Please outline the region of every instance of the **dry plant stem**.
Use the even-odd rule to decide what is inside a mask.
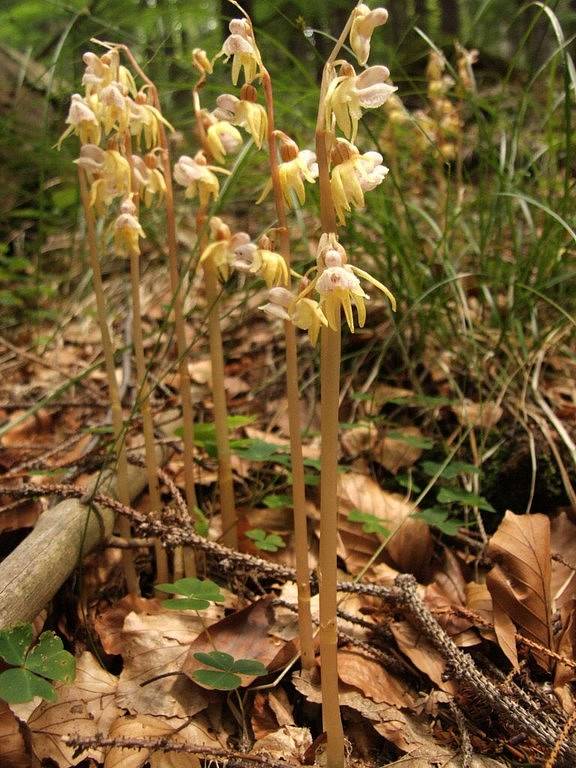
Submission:
[[[113,431],[115,442],[117,473],[117,491],[119,501],[127,506],[130,502],[128,486],[128,468],[122,408],[115,371],[113,346],[107,321],[105,300],[96,237],[96,230],[94,213],[89,201],[88,185],[83,171],[80,167],[78,171],[81,197],[86,223],[89,255],[93,278],[93,283],[96,300],[98,320],[100,328],[110,401]],[[122,555],[123,568],[128,590],[132,594],[140,595],[139,581],[131,551],[124,551]],[[118,526],[121,535],[128,538],[132,535],[130,521],[121,516]]]
[[[300,395],[298,383],[298,364],[295,326],[287,320],[284,324],[286,371],[286,385],[290,439],[292,473],[293,481],[292,487],[298,602],[299,632],[302,664],[305,669],[312,669],[315,663],[314,642],[314,633],[311,612],[311,601],[308,550],[308,539],[305,488],[305,477],[302,447],[300,413]],[[274,106],[271,80],[268,72],[264,70],[262,77],[268,121],[268,135],[269,161],[279,228],[280,251],[289,268],[291,263],[290,243],[285,203],[280,182],[274,130]]]
[[[158,468],[155,449],[154,427],[150,404],[150,396],[151,392],[147,372],[144,354],[143,335],[141,319],[140,288],[140,254],[132,253],[130,260],[130,268],[133,314],[133,338],[139,396],[137,400],[142,416],[146,464],[150,502],[150,509],[153,516],[161,514],[162,506],[157,472]],[[165,548],[161,546],[160,541],[155,540],[156,574],[158,582],[167,582],[169,579],[168,560]]]
[[[224,371],[224,357],[219,314],[221,293],[216,265],[209,259],[203,264],[205,286],[209,312],[208,319],[209,340],[212,376],[212,389],[216,445],[218,457],[218,468],[222,530],[222,542],[233,549],[238,547],[237,516],[235,505],[233,475],[232,470]],[[198,90],[203,84],[205,78],[201,78],[194,90],[194,109],[199,135],[206,155],[210,156],[200,110]],[[205,249],[204,235],[206,212],[201,206],[197,214],[197,229],[201,253]]]

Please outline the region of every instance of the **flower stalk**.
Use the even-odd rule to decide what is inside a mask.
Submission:
[[[79,165],[78,172],[81,198],[86,222],[89,258],[93,276],[93,282],[105,364],[111,408],[112,425],[115,443],[118,499],[123,505],[130,506],[130,498],[128,486],[128,467],[123,416],[118,385],[115,374],[114,353],[110,332],[107,321],[106,304],[103,287],[100,263],[98,256],[94,210],[90,204],[90,196],[85,172]],[[140,594],[139,582],[131,550],[122,550],[122,560],[124,573],[128,590],[132,594]],[[129,520],[121,517],[118,524],[120,533],[125,538],[131,538],[131,528]]]
[[[308,537],[305,490],[305,478],[302,445],[300,415],[300,395],[298,383],[298,367],[295,326],[292,322],[284,320],[286,374],[286,390],[288,405],[288,413],[293,484],[292,488],[298,604],[299,631],[302,666],[306,669],[312,669],[315,663],[314,636],[311,612],[311,601],[308,553]],[[268,122],[267,134],[269,153],[269,160],[274,198],[279,228],[278,234],[280,251],[289,270],[291,263],[290,242],[285,201],[280,180],[274,126],[274,108],[272,84],[268,71],[263,68],[262,79]]]
[[[221,299],[221,292],[218,277],[218,269],[213,258],[208,258],[203,263],[204,282],[208,307],[208,325],[212,380],[212,391],[216,446],[218,458],[218,469],[220,505],[222,524],[222,543],[234,549],[238,548],[237,516],[235,504],[234,489],[228,426],[228,414],[225,384],[224,356],[219,314]],[[193,103],[197,128],[205,156],[210,158],[212,151],[207,135],[200,106],[199,90],[205,83],[205,73],[203,73],[193,89]],[[201,202],[197,215],[197,233],[200,252],[204,253],[206,244],[205,225],[207,210],[207,203]]]

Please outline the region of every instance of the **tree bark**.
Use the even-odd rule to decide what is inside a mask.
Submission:
[[[0,630],[33,619],[52,598],[77,566],[81,558],[101,544],[111,535],[114,524],[114,513],[109,509],[94,505],[90,508],[77,499],[66,499],[44,512],[33,530],[21,544],[0,564]],[[134,500],[144,489],[147,483],[146,470],[138,466],[129,465],[129,497]],[[97,486],[99,493],[115,497],[116,487],[114,471],[110,470],[93,479],[87,492]],[[166,453],[157,449],[159,461],[166,460]]]

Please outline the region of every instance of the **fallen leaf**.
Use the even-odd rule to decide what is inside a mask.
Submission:
[[[493,598],[495,631],[501,646],[506,642],[505,637],[510,635],[509,623],[513,622],[521,633],[531,640],[549,649],[553,649],[553,638],[551,622],[551,572],[550,527],[549,519],[542,514],[520,515],[507,511],[498,529],[489,541],[486,552],[495,564],[487,576],[487,585]],[[540,666],[547,670],[551,668],[551,659],[545,653],[530,649],[532,654]]]
[[[421,430],[413,426],[402,427],[402,435],[395,437],[386,435],[375,448],[374,455],[374,459],[394,475],[396,475],[400,469],[411,467],[416,463],[421,456],[423,451],[422,448],[408,440],[401,439],[404,435],[408,438],[424,438]]]
[[[560,555],[563,559],[572,564],[576,564],[576,526],[568,517],[564,511],[551,520],[551,548],[553,553]],[[553,559],[551,566],[552,570],[551,579],[551,591],[555,610],[561,610],[564,605],[576,597],[576,571]]]
[[[31,768],[31,758],[29,754],[17,719],[6,702],[0,700],[0,753],[2,760],[1,764],[3,768]]]
[[[351,647],[338,650],[338,674],[341,681],[361,690],[365,696],[378,703],[384,702],[399,707],[409,707],[414,703],[408,688],[395,676],[382,667],[375,659]]]
[[[390,628],[401,652],[408,657],[415,667],[425,674],[443,691],[454,694],[458,688],[452,680],[444,680],[444,675],[447,669],[447,664],[445,659],[423,635],[411,624],[407,621],[399,621],[390,623]]]
[[[123,652],[124,664],[118,686],[117,703],[132,714],[141,714],[183,718],[191,716],[205,708],[206,700],[201,689],[177,674],[181,671],[191,644],[204,629],[203,621],[209,623],[222,616],[222,608],[214,604],[204,611],[201,620],[195,613],[174,611],[150,616],[131,613],[125,619],[122,636],[124,644]],[[166,673],[175,675],[150,682],[153,678]]]
[[[281,728],[256,741],[252,747],[251,754],[265,754],[269,759],[291,763],[301,767],[306,750],[312,745],[312,738],[309,729],[290,725],[286,725]]]
[[[361,424],[350,429],[344,431],[341,438],[341,444],[346,454],[350,457],[355,457],[362,453],[368,452],[372,452],[376,444],[377,438],[377,430],[373,423]]]
[[[495,426],[499,421],[502,415],[503,411],[502,407],[496,402],[483,402],[477,403],[464,397],[462,403],[453,405],[452,409],[461,424],[466,427],[479,427],[483,429],[489,429]]]
[[[104,651],[109,654],[121,654],[124,649],[123,627],[126,616],[130,613],[153,615],[164,612],[160,600],[143,598],[129,593],[114,605],[96,616],[94,623]]]
[[[77,765],[89,756],[98,761],[103,760],[103,750],[93,747],[75,756],[75,749],[64,744],[61,737],[72,733],[83,737],[93,737],[100,733],[107,733],[111,724],[121,713],[115,702],[118,678],[102,668],[92,654],[85,652],[76,662],[76,678],[72,684],[55,684],[58,698],[55,703],[43,701],[29,716],[23,716],[24,710],[15,705],[12,707],[18,717],[26,721],[31,737],[32,749],[39,760],[51,759],[61,768]]]

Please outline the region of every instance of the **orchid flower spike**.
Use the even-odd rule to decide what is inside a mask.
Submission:
[[[369,298],[362,288],[358,276],[362,277],[383,292],[389,299],[394,310],[396,306],[394,295],[382,284],[365,271],[347,263],[347,256],[345,250],[338,241],[334,233],[323,233],[320,239],[317,252],[317,261],[320,274],[314,281],[315,287],[320,295],[320,307],[324,311],[329,327],[337,331],[340,327],[340,310],[342,309],[351,332],[354,332],[354,324],[353,307],[356,308],[359,326],[363,327],[366,317],[366,309],[364,301]]]
[[[260,53],[256,44],[250,22],[246,19],[231,19],[229,26],[230,34],[226,39],[220,52],[217,56],[225,56],[227,62],[231,55],[233,59],[232,70],[232,82],[236,86],[241,70],[244,69],[245,83],[251,83],[255,78],[262,63]]]
[[[149,149],[157,147],[159,143],[159,136],[160,124],[165,125],[170,131],[174,131],[173,127],[163,116],[160,111],[150,104],[148,102],[146,91],[142,89],[137,94],[134,100],[128,97],[130,132],[136,139],[137,144],[139,147],[143,136],[144,140],[144,146]]]
[[[379,7],[372,10],[364,3],[360,3],[355,9],[350,34],[350,45],[360,65],[365,66],[370,53],[370,47],[371,37],[375,28],[386,23],[388,16],[387,10],[383,7]]]
[[[256,245],[251,243],[250,237],[245,231],[232,234],[230,228],[218,217],[211,217],[209,224],[212,238],[216,241],[206,247],[200,257],[200,264],[204,264],[208,259],[212,260],[222,280],[227,280],[232,266],[241,259],[246,259],[246,252],[247,246],[253,246],[253,250],[256,251]]]
[[[301,206],[305,204],[305,192],[304,181],[314,184],[319,172],[315,153],[310,150],[299,150],[298,145],[284,133],[276,130],[276,134],[280,139],[280,153],[282,161],[279,165],[279,171],[280,183],[285,201],[289,206],[294,207],[293,192]],[[272,180],[269,178],[256,204],[261,203],[272,189]]]
[[[383,160],[381,153],[371,151],[361,154],[356,146],[344,139],[338,138],[332,153],[332,160],[331,187],[336,213],[340,224],[345,224],[345,213],[354,208],[361,209],[365,206],[364,192],[373,190],[383,181],[388,173],[388,168],[382,164]]]
[[[334,118],[338,126],[350,141],[355,142],[359,121],[362,115],[362,109],[381,107],[397,89],[385,82],[389,77],[390,73],[387,67],[381,65],[369,67],[358,76],[350,63],[342,62],[340,69],[339,76],[334,78],[327,89],[325,100],[325,114],[326,126],[331,127]]]
[[[297,327],[308,332],[311,343],[315,346],[317,342],[321,326],[327,326],[328,322],[318,302],[310,298],[294,296],[286,287],[273,287],[268,293],[268,303],[259,307],[270,316],[292,322]]]
[[[246,84],[241,89],[240,98],[230,94],[222,94],[217,99],[217,108],[213,113],[218,117],[247,130],[251,135],[257,148],[261,149],[266,136],[268,123],[266,111],[262,105],[256,103],[256,90],[251,84]]]
[[[114,130],[122,134],[128,129],[130,118],[130,107],[122,87],[118,82],[112,81],[111,83],[102,88],[98,96],[99,103],[101,107],[100,114],[105,133],[108,134]]]
[[[218,196],[220,187],[216,173],[229,174],[227,170],[214,166],[209,165],[203,152],[199,150],[193,158],[184,155],[179,158],[174,167],[174,178],[176,182],[186,188],[185,197],[192,199],[198,195],[201,206],[205,207],[209,204],[211,199],[215,200]]]
[[[136,216],[137,209],[130,195],[122,203],[120,207],[120,214],[117,218],[114,224],[114,236],[115,246],[117,254],[129,257],[140,255],[139,238],[144,238],[145,234]]]

